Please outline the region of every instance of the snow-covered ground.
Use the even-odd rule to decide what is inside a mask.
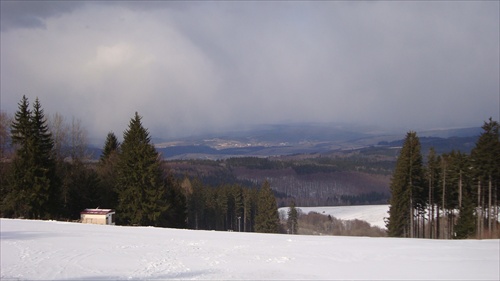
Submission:
[[[315,212],[326,215],[330,215],[338,219],[345,220],[352,220],[356,219],[365,221],[369,223],[373,226],[377,226],[385,230],[385,225],[384,218],[388,217],[389,205],[363,205],[361,206],[350,206],[328,207],[295,207],[305,214],[311,212]],[[289,207],[283,207],[278,210],[283,214],[286,219]]]
[[[466,241],[319,236],[280,235],[249,233],[181,230],[146,227],[128,227],[91,225],[50,221],[40,221],[0,219],[1,237],[1,279],[101,280],[106,279],[122,280],[153,279],[249,279],[253,280],[266,279],[314,279],[331,280],[335,279],[392,280],[437,280],[441,279],[454,280],[500,280],[500,240],[464,240]]]

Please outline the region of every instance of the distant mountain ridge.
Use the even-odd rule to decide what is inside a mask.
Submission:
[[[156,143],[157,150],[167,159],[217,159],[242,156],[252,156],[263,157],[281,155],[317,153],[323,153],[336,150],[357,149],[373,146],[401,146],[405,133],[386,131],[371,127],[353,126],[334,124],[291,124],[289,125],[266,125],[247,130],[228,132],[217,135],[210,135],[186,138],[177,140]],[[477,127],[467,128],[437,129],[417,132],[423,145],[423,150],[427,150],[434,145],[439,153],[450,151],[454,149],[469,152],[475,144],[477,138],[481,132],[481,128]]]
[[[277,124],[261,125],[243,129],[168,140],[155,138],[151,139],[164,159],[222,159],[232,157],[249,156],[264,157],[282,155],[324,153],[339,150],[350,150],[371,147],[394,147],[401,146],[406,133],[405,131],[386,130],[375,127],[343,124],[313,123],[304,123],[300,124]],[[479,126],[466,128],[437,129],[416,131],[421,140],[423,152],[427,151],[432,145],[438,153],[448,152],[454,149],[464,152],[470,152],[482,130]],[[90,147],[94,159],[99,158],[102,147]]]

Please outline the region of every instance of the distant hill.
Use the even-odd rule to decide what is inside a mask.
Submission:
[[[244,157],[248,156],[265,157],[283,155],[327,153],[334,151],[345,150],[367,149],[371,147],[380,150],[384,148],[391,148],[401,146],[406,133],[383,130],[378,128],[365,126],[356,126],[341,124],[306,123],[298,124],[262,125],[238,131],[231,131],[215,134],[209,134],[178,139],[164,140],[154,139],[155,146],[165,159],[224,159],[232,157]],[[458,150],[469,153],[482,130],[479,126],[471,128],[461,128],[426,130],[417,133],[421,140],[423,152],[426,153],[431,146],[435,148],[438,153],[443,153]],[[92,147],[91,151],[94,159],[99,159],[101,148]]]
[[[375,128],[330,124],[296,124],[292,125],[268,125],[249,130],[225,133],[218,136],[211,135],[189,138],[157,144],[157,148],[163,155],[167,159],[222,159],[230,157],[249,156],[266,157],[280,155],[323,153],[339,150],[347,150],[360,149],[374,146],[388,147],[401,146],[406,132],[400,133],[389,132]],[[440,129],[418,132],[424,153],[432,146],[439,154],[457,150],[468,153],[474,146],[478,136],[481,132],[481,128]]]

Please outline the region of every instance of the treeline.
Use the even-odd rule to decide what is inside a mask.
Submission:
[[[234,183],[213,188],[198,181],[187,177],[182,180],[175,178],[152,144],[148,130],[143,127],[140,116],[136,112],[123,135],[123,142],[119,143],[113,131],[108,134],[98,163],[86,162],[86,133],[78,121],[73,120],[69,126],[59,114],[49,119],[45,117],[40,101],[36,99],[31,109],[28,99],[24,95],[14,116],[10,118],[2,112],[0,123],[1,149],[1,186],[0,217],[35,219],[78,220],[82,209],[96,207],[116,209],[116,224],[222,230],[269,232],[280,232],[276,201],[268,182],[264,183],[260,189],[243,187]]]
[[[408,133],[403,144],[390,185],[391,193],[389,216],[387,223],[388,232],[389,236],[400,237],[431,238],[439,239],[486,238],[500,237],[499,226],[500,164],[500,146],[499,123],[491,119],[482,126],[482,132],[470,154],[466,154],[459,151],[438,155],[431,149],[424,166],[420,142],[415,132]]]
[[[367,204],[387,204],[389,197],[388,189],[390,177],[387,171],[379,173],[366,171],[360,167],[364,165],[362,159],[366,158],[368,163],[375,167],[377,161],[382,161],[381,166],[385,167],[390,160],[378,160],[380,156],[372,157],[364,157],[357,152],[346,152],[339,151],[326,155],[314,155],[280,156],[268,158],[250,157],[231,158],[220,160],[177,160],[167,161],[177,179],[186,176],[200,179],[202,183],[211,186],[221,186],[227,184],[236,184],[250,187],[254,186],[259,187],[266,179],[271,184],[278,202],[278,207],[284,207],[289,205],[291,198],[300,206],[329,206]],[[395,167],[395,156],[392,162]]]
[[[243,167],[251,169],[268,170],[274,170],[290,168],[298,175],[307,175],[321,173],[329,173],[345,171],[356,171],[384,175],[392,173],[395,163],[391,160],[381,160],[370,155],[365,156],[359,153],[357,155],[326,157],[321,156],[298,160],[286,160],[278,158],[243,157],[231,158],[224,160],[225,164],[229,167]]]
[[[357,236],[380,237],[386,237],[387,235],[386,230],[375,226],[371,226],[368,222],[356,219],[352,220],[343,220],[335,218],[330,215],[326,215],[315,212],[310,212],[306,214],[299,214],[297,222],[299,227],[297,233],[307,235],[324,235],[347,236]]]
[[[224,230],[250,232],[278,232],[279,228],[279,224],[276,200],[268,182],[264,182],[263,186],[259,189],[249,187],[245,187],[238,184],[224,185],[213,187],[204,184],[198,179],[190,179],[187,177],[181,182],[182,190],[185,192],[187,200],[187,227],[193,229],[216,230]]]

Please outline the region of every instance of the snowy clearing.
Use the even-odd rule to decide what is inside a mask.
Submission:
[[[359,206],[349,206],[327,207],[297,207],[302,213],[307,214],[310,212],[316,212],[320,214],[326,215],[330,215],[338,219],[345,220],[352,220],[356,219],[361,220],[368,222],[371,226],[377,226],[385,230],[385,225],[384,218],[389,216],[388,212],[389,210],[389,205],[361,205]],[[288,207],[284,207],[279,209],[279,211],[284,214],[284,218],[287,218]]]
[[[279,235],[250,233],[183,230],[145,227],[127,227],[44,221],[1,219],[1,279],[101,280],[106,279],[132,280],[143,279],[249,279],[253,280],[264,279],[325,279],[402,280],[406,279],[431,280],[445,279],[460,280],[500,280],[499,240],[467,240],[463,241],[320,236]]]

